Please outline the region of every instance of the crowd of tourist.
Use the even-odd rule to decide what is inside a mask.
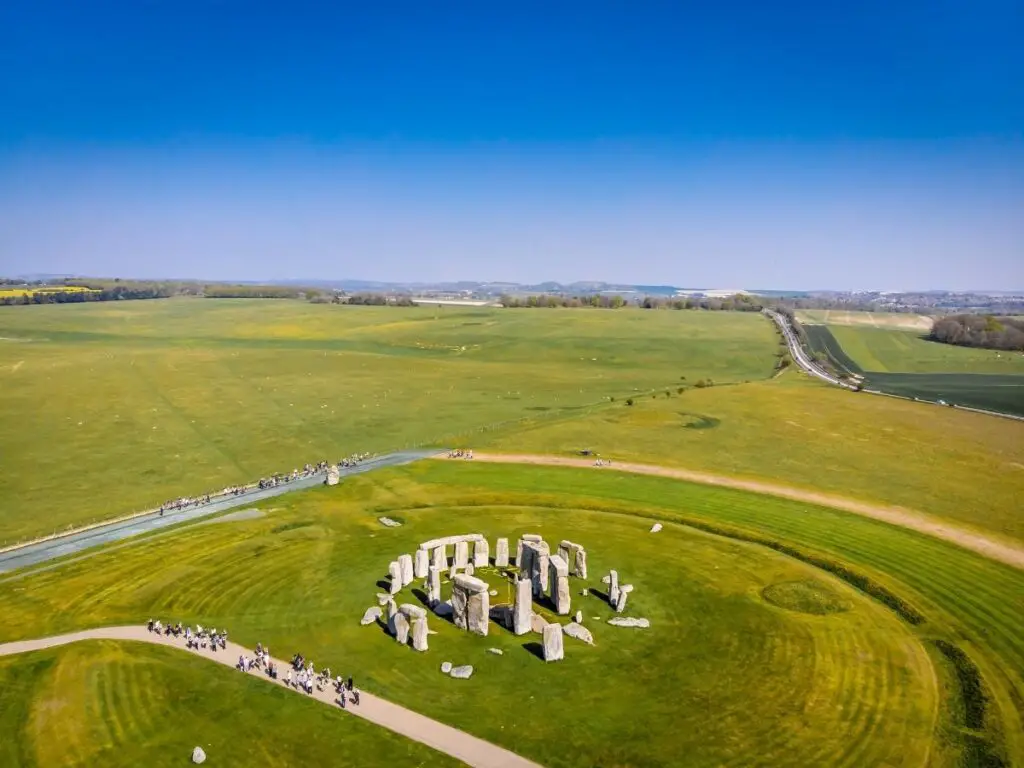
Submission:
[[[250,490],[273,488],[300,479],[306,478],[329,471],[329,462],[323,460],[314,464],[306,463],[302,469],[293,469],[291,473],[276,473],[268,477],[260,479],[257,483],[250,486],[230,486],[214,493],[189,497],[183,497],[166,502],[159,507],[159,515],[163,516],[166,511],[178,511],[210,503],[212,501],[243,494]],[[339,469],[355,467],[371,457],[371,453],[357,453],[342,459],[336,465]]]
[[[472,449],[453,449],[448,451],[448,458],[453,459],[459,458],[472,460],[473,456],[473,452]]]
[[[298,653],[293,655],[290,668],[283,678],[279,678],[279,669],[271,656],[269,648],[258,642],[253,655],[240,654],[235,668],[243,672],[263,671],[271,680],[280,680],[287,687],[312,695],[314,690],[322,692],[331,686],[338,695],[337,702],[344,710],[351,699],[351,704],[360,705],[360,692],[354,685],[351,675],[345,681],[340,674],[333,678],[330,668],[326,667],[317,674],[313,661]],[[207,629],[198,624],[194,630],[189,626],[183,626],[181,622],[164,624],[159,620],[150,619],[147,624],[148,631],[161,635],[184,639],[188,649],[217,651],[227,649],[227,630]]]

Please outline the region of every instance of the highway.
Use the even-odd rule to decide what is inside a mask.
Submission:
[[[807,373],[826,382],[849,389],[855,389],[855,387],[840,380],[813,362],[804,351],[798,339],[787,318],[780,313],[766,308],[762,311],[775,322],[785,338],[791,355],[796,363]]]
[[[168,510],[162,515],[156,510],[39,541],[8,549],[0,553],[0,574],[69,555],[76,554],[92,548],[212,515],[234,508],[250,505],[289,492],[310,488],[325,483],[325,473],[318,473],[266,489],[253,488],[238,495],[226,496],[180,510]],[[380,468],[410,463],[437,454],[437,450],[396,452],[364,461],[352,467],[339,467],[340,479]]]

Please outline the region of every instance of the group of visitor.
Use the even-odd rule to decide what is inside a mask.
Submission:
[[[337,702],[344,710],[349,702],[359,706],[360,692],[354,685],[352,676],[343,681],[341,674],[334,678],[328,666],[317,673],[312,660],[307,660],[302,654],[296,653],[291,660],[291,667],[282,680],[283,685],[311,695],[316,691],[324,692],[330,685],[338,695]],[[181,622],[164,624],[159,620],[150,618],[147,624],[148,631],[161,635],[178,638],[183,637],[189,650],[226,650],[228,630],[207,629],[198,624],[194,630],[191,626],[184,626]],[[261,643],[257,643],[254,654],[250,656],[244,653],[239,655],[236,668],[242,672],[263,671],[273,680],[279,680],[278,669],[270,654],[270,650]]]
[[[463,458],[471,460],[473,457],[473,453],[472,449],[453,449],[448,451],[448,458],[453,459]]]

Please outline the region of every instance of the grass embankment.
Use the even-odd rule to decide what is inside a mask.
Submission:
[[[473,444],[477,448],[504,452],[570,454],[586,447],[610,458],[714,472],[837,494],[874,503],[898,505],[1020,541],[1024,539],[1024,519],[1019,498],[1024,480],[1024,424],[965,412],[840,390],[811,382],[791,373],[778,379],[739,386],[690,389],[679,395],[638,398],[633,406],[622,404],[576,419],[534,424],[478,438]]]
[[[269,643],[279,656],[297,650],[363,682],[366,688],[553,766],[671,764],[684,754],[688,765],[920,765],[929,754],[934,765],[952,765],[969,753],[1007,760],[1021,751],[1021,718],[1014,706],[1024,688],[1023,574],[957,548],[872,521],[794,502],[656,478],[599,471],[432,462],[355,478],[341,486],[283,498],[266,517],[192,527],[2,583],[0,594],[0,641],[90,626],[143,621],[151,615],[229,627],[234,641]],[[590,552],[591,588],[611,566],[637,587],[626,613],[651,618],[650,631],[618,630],[603,623],[611,611],[597,597],[572,596],[597,640],[593,649],[567,638],[567,661],[545,666],[523,647],[524,639],[497,630],[484,641],[434,619],[430,652],[420,656],[357,621],[376,593],[388,561],[434,535],[464,531],[513,536],[531,530],[584,543]],[[984,685],[985,706],[966,721],[960,677],[935,645],[940,639],[966,653]],[[443,660],[477,665],[475,678],[460,684],[441,677],[436,668]],[[648,534],[651,517],[689,524]],[[912,622],[878,595],[893,595],[918,617]],[[402,528],[385,529],[375,521],[383,513],[406,520]],[[494,574],[486,572],[500,596],[506,593]]]
[[[770,376],[777,346],[770,323],[752,313],[608,311],[518,311],[455,307],[377,308],[260,301],[186,299],[90,305],[34,306],[0,314],[0,451],[5,465],[0,477],[0,544],[150,507],[177,496],[201,493],[321,459],[335,460],[358,451],[384,451],[419,444],[448,444],[457,435],[523,419],[575,415],[603,402],[689,379],[739,381]]]
[[[211,765],[365,765],[454,766],[460,763],[381,728],[215,664],[182,652],[135,643],[92,642],[0,660],[0,733],[0,764],[25,768],[68,766],[180,766],[188,764],[193,747],[202,746]]]

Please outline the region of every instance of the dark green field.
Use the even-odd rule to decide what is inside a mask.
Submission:
[[[950,360],[950,365],[963,363],[955,356],[961,349],[937,343],[917,340],[913,333],[896,330],[842,327],[842,332],[863,354],[866,359],[863,366],[853,359],[837,338],[829,325],[803,325],[813,352],[825,357],[839,374],[863,375],[865,388],[914,399],[933,401],[941,400],[951,404],[1024,416],[1024,375],[1017,373],[988,373],[940,372],[944,360]],[[1018,366],[1012,359],[1014,353],[1003,353],[1006,370],[1016,371]],[[884,350],[888,362],[883,370],[869,369],[872,363],[881,367],[878,350]],[[997,355],[986,350],[967,350],[985,356],[989,368]],[[913,359],[912,352],[924,350],[930,354],[921,359]],[[935,369],[924,372],[907,372],[916,368]],[[867,342],[871,343],[875,354],[868,352]],[[894,340],[887,342],[887,336],[895,336]]]

